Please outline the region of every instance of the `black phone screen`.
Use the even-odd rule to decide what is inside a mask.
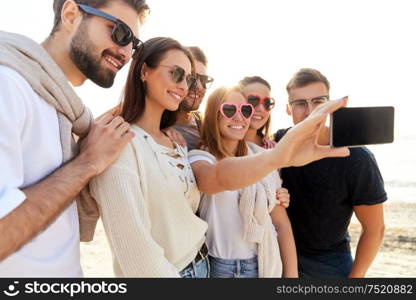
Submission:
[[[394,138],[394,107],[353,107],[349,108],[342,108],[334,112],[331,116],[331,146],[337,147],[348,146],[356,146],[374,144],[392,143]]]

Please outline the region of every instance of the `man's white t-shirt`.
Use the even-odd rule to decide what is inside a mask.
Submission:
[[[23,77],[12,69],[0,65],[0,219],[4,217],[25,201],[26,197],[21,189],[36,183],[59,167],[62,162],[62,155],[58,119],[56,110],[39,97]],[[80,262],[79,237],[79,227],[76,204],[74,201],[47,229],[40,233],[19,250],[0,262],[0,277],[82,277]],[[0,236],[0,247],[3,242]]]

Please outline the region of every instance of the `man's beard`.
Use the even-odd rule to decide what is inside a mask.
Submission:
[[[73,62],[77,67],[85,76],[96,84],[102,87],[107,88],[111,87],[114,83],[115,73],[108,69],[100,68],[100,63],[101,57],[99,56],[97,48],[90,39],[86,31],[87,25],[85,20],[80,25],[76,33],[71,42],[69,55]]]
[[[204,92],[198,99],[198,100],[191,98],[188,94],[185,98],[180,104],[180,110],[185,112],[189,112],[196,111],[198,110],[201,104],[201,102],[204,96]],[[191,94],[194,91],[190,91]]]
[[[199,105],[196,105],[196,101],[195,99],[191,99],[187,97],[189,99],[184,99],[180,104],[180,105],[179,109],[184,112],[189,112],[196,111],[199,107]]]

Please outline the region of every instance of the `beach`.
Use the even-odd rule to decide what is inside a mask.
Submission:
[[[400,202],[387,202],[385,205],[385,234],[383,243],[378,254],[368,272],[366,277],[416,277],[416,203]],[[97,227],[96,235],[93,242],[85,243],[81,243],[81,261],[85,277],[113,277],[112,259],[110,250],[101,221],[100,221]],[[351,240],[351,248],[354,255],[357,242],[360,232],[360,224],[353,216],[349,229]]]
[[[367,277],[416,277],[416,203],[397,203],[393,202],[385,205],[385,233],[383,242],[379,252],[375,260],[367,273]],[[349,228],[351,239],[351,247],[354,254],[360,231],[360,225],[354,217]]]

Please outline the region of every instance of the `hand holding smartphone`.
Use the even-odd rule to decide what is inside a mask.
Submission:
[[[377,144],[392,143],[394,139],[394,107],[388,106],[383,107],[350,107],[342,108],[336,111],[331,115],[330,126],[330,145],[333,147],[341,147],[345,146],[352,147],[356,147],[366,145]]]

